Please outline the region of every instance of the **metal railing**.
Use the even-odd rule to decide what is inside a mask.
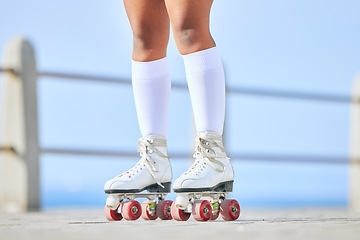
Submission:
[[[285,90],[271,89],[271,90],[262,88],[250,87],[246,87],[233,86],[227,87],[226,92],[228,94],[250,95],[264,97],[284,98],[289,99],[312,101],[317,101],[335,103],[340,103],[347,104],[353,102],[359,102],[360,98],[355,98],[347,95],[333,94],[315,92],[295,91]],[[109,83],[118,84],[131,85],[131,79],[125,78],[116,77],[100,76],[81,74],[70,73],[66,73],[50,71],[38,71],[38,77],[56,78],[64,80],[74,80],[79,81],[94,82]],[[179,89],[188,89],[187,84],[179,83],[174,80],[171,84],[172,88]],[[0,67],[0,72],[10,72],[14,73],[14,70],[9,68],[5,69]]]
[[[350,96],[335,94],[313,93],[297,91],[275,90],[270,90],[252,87],[228,87],[226,91],[228,95],[250,95],[260,97],[282,98],[299,100],[324,102],[344,104],[355,103],[360,100]],[[229,156],[234,160],[245,159],[249,160],[270,161],[306,163],[346,164],[352,163],[349,157],[342,156],[306,155],[294,155],[274,154],[266,153],[262,154],[254,153],[236,153]],[[50,71],[38,71],[38,78],[55,78],[65,80],[75,81],[98,82],[108,84],[114,84],[131,85],[131,79],[126,78],[90,75],[83,74],[65,73]],[[138,154],[133,152],[104,150],[70,149],[52,147],[42,148],[40,145],[40,152],[47,154],[83,155],[120,157],[138,157]],[[186,90],[188,89],[187,84],[180,83],[176,82],[172,82],[172,88]],[[192,153],[172,153],[171,155],[175,158],[188,158]],[[14,73],[14,69],[5,69],[0,67],[0,72],[9,72]]]
[[[346,104],[359,102],[360,99],[345,95],[314,92],[309,92],[282,90],[273,89],[271,90],[253,87],[227,87],[226,91],[227,95],[249,95],[259,97],[284,98],[294,100],[299,100],[325,102],[342,104]],[[307,163],[345,164],[354,163],[349,157],[345,156],[304,155],[295,155],[273,154],[267,153],[263,154],[253,153],[236,153],[229,156],[234,160],[244,159],[251,160],[288,162]],[[131,79],[115,77],[88,75],[82,74],[66,73],[46,71],[38,71],[38,77],[47,78],[56,78],[64,80],[69,80],[93,82],[116,84],[131,85]],[[105,156],[120,157],[132,157],[137,158],[139,154],[132,152],[119,151],[97,150],[74,149],[54,148],[40,148],[42,153],[53,154],[80,155]],[[188,88],[187,84],[177,82],[176,80],[171,83],[173,89],[178,89],[187,90]],[[192,153],[172,153],[171,155],[175,158],[188,158]]]
[[[285,98],[289,99],[335,103],[348,104],[359,100],[346,95],[302,92],[301,91],[271,90],[251,87],[228,87],[226,91],[228,95],[249,95],[261,97]],[[231,154],[230,152],[230,157],[234,160],[245,159],[249,160],[270,161],[314,163],[341,164],[347,164],[351,163],[349,157],[343,156],[336,156],[338,157],[328,156],[290,155],[275,154],[241,153]],[[69,80],[118,84],[131,85],[131,79],[114,77],[89,75],[69,73],[65,73],[45,71],[38,72],[38,77],[49,78],[56,78],[64,80]],[[41,153],[54,154],[79,155],[106,156],[119,157],[138,157],[138,154],[133,152],[96,150],[49,148],[41,148]],[[172,88],[187,90],[188,88],[187,84],[179,83],[176,81],[172,81]],[[186,158],[192,155],[189,153],[171,153],[171,156],[175,158]]]
[[[286,154],[254,153],[239,153],[229,154],[233,160],[244,159],[253,160],[270,161],[333,164],[350,164],[354,166],[354,172],[352,180],[351,189],[354,193],[351,196],[351,203],[356,209],[360,209],[360,199],[358,187],[359,187],[359,179],[358,174],[360,163],[360,120],[360,83],[354,86],[354,94],[351,96],[311,92],[279,90],[271,90],[259,88],[241,87],[228,87],[226,91],[228,95],[250,95],[258,97],[264,97],[281,98],[306,101],[311,101],[328,102],[334,104],[351,104],[353,121],[352,126],[352,148],[350,156],[287,155]],[[37,120],[36,99],[36,87],[29,85],[29,81],[36,85],[37,78],[58,78],[64,80],[70,80],[116,84],[131,85],[131,80],[127,78],[123,78],[91,75],[45,71],[37,71],[36,66],[35,59],[31,45],[24,39],[16,39],[8,45],[18,45],[15,47],[22,49],[18,57],[17,62],[12,62],[14,57],[10,58],[9,62],[5,62],[7,67],[0,67],[0,72],[8,73],[6,80],[11,84],[7,87],[15,91],[28,93],[28,89],[32,89],[32,94],[28,94],[28,98],[20,94],[21,99],[10,107],[3,111],[11,111],[12,108],[20,109],[19,111],[24,112],[25,132],[30,128],[37,128]],[[10,161],[14,161],[13,157],[25,159],[25,169],[14,169],[14,171],[27,171],[31,181],[27,184],[28,188],[39,188],[38,179],[31,180],[31,176],[38,174],[38,169],[28,170],[31,161],[38,165],[38,159],[38,154],[92,155],[93,156],[138,157],[138,154],[133,152],[119,151],[76,149],[70,149],[50,147],[44,148],[38,145],[37,133],[26,134],[26,139],[18,139],[14,146],[10,145],[0,146],[0,150],[4,155],[9,154],[8,158],[5,162]],[[30,196],[27,191],[28,196],[33,202],[28,199],[25,208],[23,203],[18,203],[21,209],[39,208],[39,196]],[[35,155],[27,156],[28,152],[21,147],[27,145],[30,140],[36,143],[32,145]],[[180,152],[178,153],[172,153],[171,156],[177,158],[188,158],[192,154],[189,152]],[[174,82],[172,82],[172,88],[184,90],[188,88],[186,84]],[[26,67],[17,63],[24,60],[25,59],[35,62],[25,62]],[[16,85],[10,86],[13,81],[21,81],[23,85]],[[10,128],[14,129],[24,123],[20,121]],[[35,111],[27,111],[31,106]],[[5,60],[7,54],[15,54],[13,53],[5,52]],[[17,197],[23,195],[25,194],[20,192]],[[31,121],[33,125],[26,123]],[[11,119],[7,119],[9,124]],[[24,101],[25,97],[28,101]],[[18,102],[22,102],[19,106]],[[6,207],[2,209],[6,211]]]

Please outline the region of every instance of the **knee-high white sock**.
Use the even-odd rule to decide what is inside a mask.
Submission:
[[[138,120],[141,133],[143,137],[153,134],[167,137],[168,117],[168,111],[170,94],[171,84],[167,58],[157,60],[148,62],[142,62],[132,61],[132,84]]]
[[[225,81],[224,72],[220,56],[216,47],[189,54],[183,56],[186,71],[186,75],[189,89],[196,126],[197,132],[208,131],[214,131],[222,135],[225,115]]]

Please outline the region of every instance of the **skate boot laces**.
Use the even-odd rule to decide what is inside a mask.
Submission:
[[[219,158],[224,159],[230,159],[226,156],[225,149],[222,143],[222,137],[216,134],[212,135],[211,134],[211,138],[204,138],[200,137],[196,138],[196,144],[195,153],[192,155],[195,160],[193,164],[185,174],[194,174],[199,175],[206,167],[208,164],[212,168],[218,172],[224,172],[225,166],[222,161],[216,159]],[[221,152],[216,152],[214,148],[219,148]]]
[[[139,172],[145,166],[151,175],[156,181],[158,185],[164,188],[164,187],[156,177],[154,173],[159,171],[159,170],[156,166],[156,161],[149,155],[155,154],[159,156],[164,158],[171,159],[171,158],[164,154],[155,147],[155,146],[160,147],[166,147],[167,145],[166,141],[165,139],[155,138],[156,139],[150,138],[139,138],[137,148],[137,152],[139,152],[141,157],[139,161],[134,167],[123,173],[118,176],[119,177],[126,175],[130,178]]]

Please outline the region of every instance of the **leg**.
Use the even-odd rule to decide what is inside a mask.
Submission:
[[[234,176],[233,169],[225,151],[222,141],[222,136],[225,112],[225,82],[223,69],[221,59],[209,30],[209,18],[212,0],[165,0],[171,22],[174,35],[179,51],[183,55],[188,83],[198,136],[196,140],[196,151],[194,155],[195,161],[188,171],[179,177],[174,183],[173,190],[179,194],[176,199],[175,206],[181,209],[185,209],[189,203],[189,192],[196,192],[201,193],[205,191],[218,192],[228,192],[232,191],[232,184]],[[218,199],[213,199],[215,204],[219,203]]]
[[[215,46],[215,43],[210,33],[209,26],[209,21],[210,11],[213,0],[165,0],[167,9],[170,17],[172,29],[177,46],[181,54],[183,55],[207,49]]]
[[[169,26],[170,26],[168,14],[165,5],[164,0],[124,0],[126,10],[131,26],[133,33],[133,60],[143,62],[151,61],[163,58],[166,56],[166,52],[169,36]]]
[[[170,76],[167,63],[166,52],[169,36],[169,19],[164,0],[124,0],[125,6],[133,32],[133,52],[132,75],[132,82],[135,101],[138,119],[141,132],[144,137],[151,135],[158,135],[166,138],[167,132],[168,110],[170,91]]]
[[[212,0],[165,0],[166,5],[169,14],[174,35],[178,48],[184,59],[188,84],[192,103],[197,132],[210,131],[214,131],[222,136],[225,113],[225,82],[223,69],[221,59],[209,30],[209,19]]]
[[[119,206],[119,201],[125,198],[125,193],[137,193],[145,189],[149,192],[160,192],[165,194],[169,192],[172,178],[172,172],[167,151],[167,144],[166,139],[168,111],[170,88],[170,78],[166,58],[166,51],[169,35],[169,20],[163,0],[124,0],[126,9],[134,35],[134,44],[132,74],[132,83],[137,113],[141,132],[143,137],[139,139],[138,148],[141,158],[135,166],[112,179],[106,182],[104,188],[105,192],[109,195],[105,209],[109,220],[114,220],[119,218],[110,216]],[[134,219],[130,212],[126,212],[123,218]],[[127,209],[131,209],[131,205],[135,202],[131,201],[126,203]]]

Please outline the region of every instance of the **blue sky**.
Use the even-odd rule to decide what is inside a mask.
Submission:
[[[243,86],[270,89],[294,90],[349,95],[353,79],[360,70],[360,32],[359,0],[307,0],[271,1],[237,0],[215,0],[211,16],[211,30],[221,53],[226,71],[228,87]],[[27,37],[35,47],[39,70],[92,74],[130,78],[132,35],[122,1],[90,1],[0,0],[2,12],[0,16],[0,48],[12,37],[19,34]],[[238,96],[230,95],[227,102],[226,137],[228,151],[233,154],[246,152],[347,156],[349,145],[349,105],[249,96]],[[40,142],[42,146],[136,151],[137,139],[140,135],[137,122],[131,87],[122,85],[90,83],[39,78],[39,108]],[[312,206],[316,205],[335,206],[347,204],[348,168],[344,165],[308,164],[242,160],[233,159],[237,178],[233,196],[244,206]],[[41,155],[41,162],[43,207],[84,205],[101,206],[105,200],[102,188],[105,181],[135,164],[138,159],[127,159],[49,155]],[[188,151],[191,147],[191,136],[192,120],[189,95],[186,91],[173,89],[171,97],[168,140],[170,152]],[[186,83],[182,59],[171,36],[168,53],[173,82]],[[179,176],[187,167],[189,163],[186,159],[173,159],[175,177]]]

